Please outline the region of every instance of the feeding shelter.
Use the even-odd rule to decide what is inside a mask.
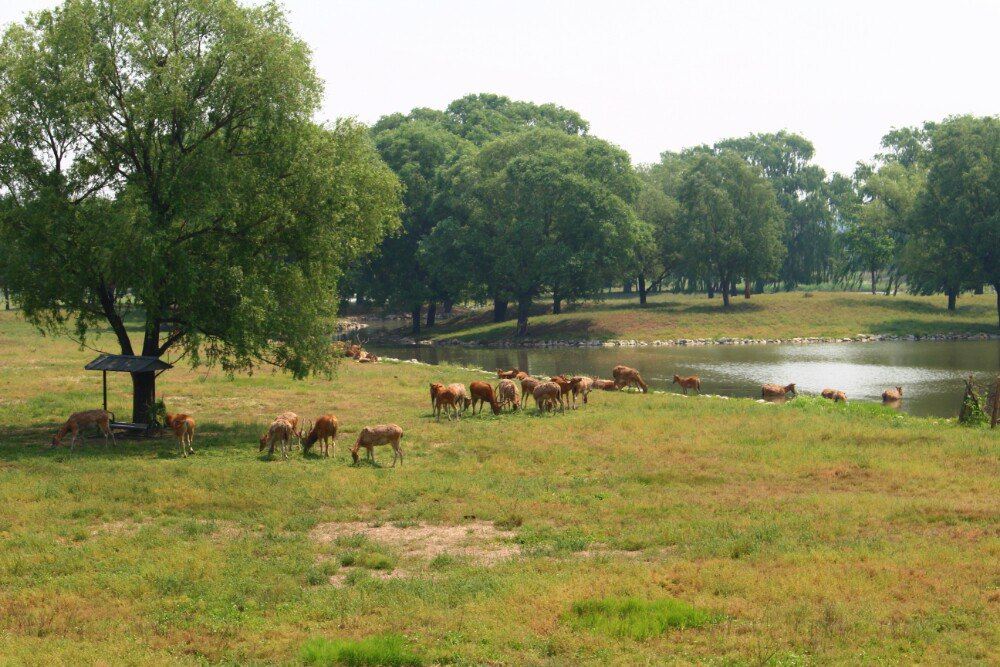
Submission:
[[[107,372],[147,373],[154,373],[158,375],[173,366],[155,357],[147,356],[103,354],[85,366],[85,370],[101,371],[103,379],[103,407],[106,412],[108,405]],[[149,430],[153,424],[139,424],[115,421],[111,423],[111,427],[127,431],[144,432]]]

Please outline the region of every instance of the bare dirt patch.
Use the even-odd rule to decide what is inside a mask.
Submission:
[[[321,543],[330,543],[342,537],[361,535],[375,542],[391,547],[407,559],[428,560],[443,554],[466,559],[479,565],[492,565],[514,557],[520,553],[520,546],[511,542],[516,533],[498,529],[491,523],[484,521],[476,521],[460,525],[433,525],[421,524],[403,527],[391,524],[374,525],[363,522],[335,522],[320,524],[309,533],[313,539]]]

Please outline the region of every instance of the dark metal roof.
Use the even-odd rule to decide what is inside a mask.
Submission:
[[[103,354],[85,366],[86,370],[138,373],[158,371],[169,369],[171,365],[155,357],[147,356],[117,355]]]

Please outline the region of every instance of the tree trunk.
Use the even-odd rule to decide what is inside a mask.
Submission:
[[[871,271],[871,292],[874,296],[876,293],[876,279],[877,275],[875,270],[873,268]]]
[[[422,304],[418,304],[412,308],[411,313],[412,322],[411,331],[411,335],[418,335],[420,332],[420,323],[422,308]]]
[[[744,299],[751,299],[751,284],[748,277],[744,279]]]
[[[763,294],[765,289],[766,284],[764,280],[759,279],[755,282],[754,289],[755,294]]]
[[[452,312],[453,307],[453,303],[452,299],[448,298],[443,301],[443,312],[445,316],[450,316]]]
[[[435,325],[436,311],[437,306],[435,301],[431,301],[428,305],[426,316],[426,327],[430,328]]]
[[[9,289],[5,286],[3,288],[3,292],[5,304],[5,310],[8,311],[11,309],[10,294]]]
[[[562,298],[557,292],[553,292],[553,301],[552,314],[561,314],[561,308]]]
[[[955,311],[957,306],[957,290],[948,290],[947,293],[948,302],[947,309],[950,311]]]
[[[519,338],[527,335],[527,331],[529,314],[532,301],[531,297],[521,297],[518,299],[517,314],[517,329],[516,334]]]
[[[646,305],[647,301],[647,289],[645,275],[644,273],[639,273],[637,284],[638,282],[639,301],[640,305]]]
[[[623,283],[623,294],[631,294],[633,290],[632,287],[632,280],[625,280]]]
[[[151,372],[147,373],[131,373],[133,389],[132,422],[138,424],[151,424],[155,416],[154,404],[155,400],[155,387],[156,373]]]
[[[996,294],[997,305],[998,321],[998,328],[1000,328],[1000,282],[993,284]]]
[[[724,308],[728,308],[730,305],[730,291],[724,287],[721,292],[722,293],[723,301]]]
[[[709,281],[707,288],[707,295],[709,299],[713,299],[715,295],[715,287],[714,283],[710,282]]]
[[[499,323],[505,321],[507,317],[507,312],[509,304],[509,301],[505,299],[494,298],[493,303],[493,322]]]

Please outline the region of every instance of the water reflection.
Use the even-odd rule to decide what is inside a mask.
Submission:
[[[639,369],[651,387],[658,390],[681,391],[672,381],[674,375],[700,375],[703,393],[760,398],[762,384],[796,384],[800,394],[819,395],[823,388],[832,387],[843,390],[851,401],[881,401],[882,391],[902,385],[905,394],[900,408],[912,414],[955,417],[964,391],[964,378],[971,374],[983,385],[1000,373],[1000,340],[984,341],[906,341],[804,345],[720,346],[661,348],[601,348],[491,349],[455,347],[405,348],[382,348],[376,353],[407,359],[414,358],[429,363],[444,363],[489,369],[518,367],[534,374],[578,373],[608,378],[614,365],[621,363]]]

